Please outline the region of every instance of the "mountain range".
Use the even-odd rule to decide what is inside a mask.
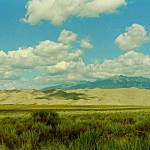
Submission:
[[[149,78],[141,77],[130,77],[121,75],[119,76],[115,76],[105,79],[99,79],[93,82],[87,81],[81,81],[69,83],[62,84],[55,86],[45,87],[47,88],[41,89],[44,91],[54,89],[68,90],[81,89],[89,88],[90,89],[96,88],[111,89],[124,88],[128,88],[133,87],[143,89],[150,89],[150,80]]]
[[[131,77],[123,76],[119,75],[121,76],[116,76],[106,79],[100,79],[93,82],[83,81],[61,84],[61,85],[49,87],[42,90],[19,90],[15,89],[11,90],[0,90],[0,104],[4,105],[7,104],[21,104],[30,105],[28,104],[37,105],[91,105],[137,105],[150,106],[150,79],[142,77]]]

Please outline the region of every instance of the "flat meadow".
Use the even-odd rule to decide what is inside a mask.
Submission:
[[[150,150],[150,107],[132,106],[88,106],[78,105],[74,106],[70,105],[55,105],[51,106],[43,105],[0,105],[0,150]]]

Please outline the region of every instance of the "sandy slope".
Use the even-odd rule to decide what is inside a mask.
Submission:
[[[57,90],[52,90],[45,92],[40,91],[36,90],[22,90],[24,91],[14,90],[0,91],[0,104],[80,104],[84,105],[82,104],[88,105],[86,104],[97,105],[150,105],[150,90],[140,89],[135,88],[119,89],[102,89],[97,88],[93,89],[87,89],[71,90],[67,91]]]
[[[140,89],[135,88],[117,89],[102,89],[96,88],[94,89],[86,89],[76,90],[76,92],[84,93],[88,95],[88,97],[93,97],[90,101],[94,100],[95,105],[96,104],[105,105],[150,105],[150,90]],[[89,100],[88,103],[90,103]]]

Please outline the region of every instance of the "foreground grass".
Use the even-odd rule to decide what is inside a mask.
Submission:
[[[121,111],[123,110],[114,111],[110,110],[106,111],[77,111],[64,111],[53,113],[49,110],[44,112],[20,111],[6,111],[0,112],[0,150],[64,150],[150,150],[150,109],[140,109],[138,110],[131,110]]]

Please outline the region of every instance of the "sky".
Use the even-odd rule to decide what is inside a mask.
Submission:
[[[6,0],[4,1],[0,1],[0,89],[38,89],[68,82],[77,82],[82,80],[89,81],[93,81],[100,78],[108,78],[116,75],[135,76],[142,76],[150,79],[150,15],[149,10],[150,4],[150,0],[66,0]]]

